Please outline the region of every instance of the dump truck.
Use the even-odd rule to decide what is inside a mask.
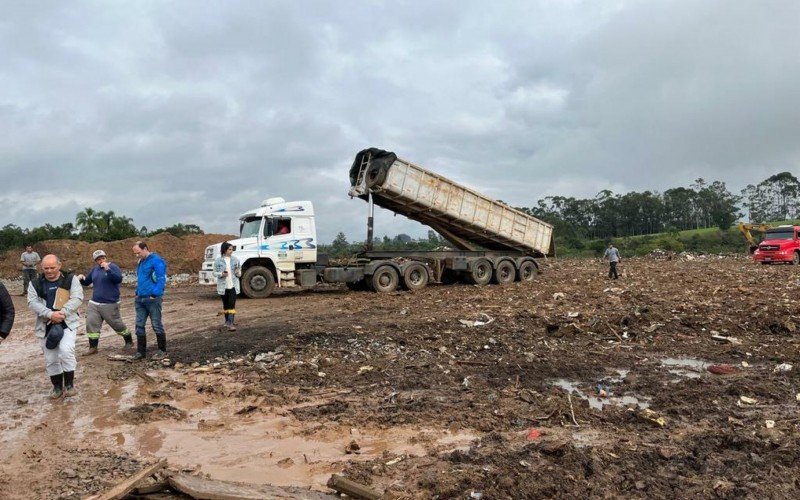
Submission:
[[[409,290],[420,289],[432,283],[462,281],[477,285],[504,284],[516,281],[532,281],[540,271],[540,259],[554,255],[551,225],[384,150],[370,148],[357,153],[349,173],[351,198],[363,199],[368,205],[366,248],[347,265],[332,265],[326,255],[317,252],[316,226],[312,201],[288,201],[279,197],[265,199],[260,206],[240,215],[240,238],[230,241],[242,266],[241,288],[243,295],[253,298],[268,297],[276,288],[307,289],[322,283],[345,283],[350,289],[365,289],[387,293],[402,287]],[[429,251],[377,251],[373,249],[374,209],[376,205],[427,225],[442,235],[454,248]],[[201,284],[217,284],[212,271],[214,261],[220,254],[220,244],[206,247],[199,278]]]

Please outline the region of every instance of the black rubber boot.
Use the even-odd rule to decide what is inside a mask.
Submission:
[[[50,399],[57,399],[61,397],[63,393],[63,374],[57,374],[59,375],[50,376],[51,381],[53,385],[53,388],[50,394]]]
[[[133,358],[134,360],[138,360],[145,359],[146,355],[146,336],[142,335],[142,336],[137,335],[137,351]]]
[[[74,386],[74,371],[65,372],[63,374],[65,388],[64,389],[64,393],[65,397],[70,397],[75,395],[76,393]]]
[[[132,337],[129,333],[128,335],[123,335],[122,337],[124,341],[124,345],[125,347],[129,347],[133,345]]]
[[[157,339],[158,349],[163,352],[166,352],[166,336],[164,335],[156,335]]]
[[[99,339],[89,339],[89,344],[90,348],[97,349],[99,344]]]

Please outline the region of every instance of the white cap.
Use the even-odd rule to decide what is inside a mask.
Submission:
[[[106,254],[102,249],[99,249],[93,252],[93,260],[97,260],[99,257],[103,257],[107,255]]]

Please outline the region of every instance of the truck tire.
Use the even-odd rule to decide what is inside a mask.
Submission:
[[[521,263],[517,273],[517,279],[520,281],[533,281],[535,277],[538,272],[538,269],[533,261],[525,261]]]
[[[245,271],[241,279],[241,288],[244,295],[250,298],[264,298],[269,296],[272,292],[275,286],[275,277],[271,270],[262,266],[252,266]]]
[[[382,265],[376,269],[371,278],[371,288],[375,291],[381,293],[389,293],[394,291],[397,289],[399,282],[399,275],[396,269],[389,265]]]
[[[473,262],[470,270],[467,274],[469,281],[473,284],[481,286],[488,284],[492,278],[492,266],[489,260],[481,258]]]
[[[504,260],[499,262],[496,268],[494,269],[492,281],[497,284],[502,285],[510,283],[514,281],[516,276],[516,270],[514,264],[510,261]]]
[[[795,250],[791,263],[792,265],[796,265],[800,264],[800,252],[796,251]]]
[[[429,277],[427,268],[422,263],[410,263],[405,269],[403,273],[403,283],[406,289],[411,290],[416,290],[424,288],[429,283]]]
[[[387,169],[381,166],[375,165],[371,165],[366,173],[366,183],[368,187],[373,188],[382,185],[386,179],[387,173]]]

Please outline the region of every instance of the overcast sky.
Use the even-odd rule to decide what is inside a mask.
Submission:
[[[800,3],[796,0],[598,1],[337,1],[33,2],[0,0],[0,225],[15,224],[24,227],[71,222],[82,207],[116,211],[151,229],[180,222],[198,224],[207,232],[236,232],[238,215],[271,195],[315,202],[319,237],[324,243],[343,230],[350,239],[364,239],[366,203],[347,198],[349,167],[356,152],[367,147],[380,147],[515,206],[530,206],[547,195],[593,196],[599,191],[661,190],[688,185],[696,178],[725,181],[733,192],[783,170],[800,174]],[[375,233],[426,235],[424,226],[379,210]]]

